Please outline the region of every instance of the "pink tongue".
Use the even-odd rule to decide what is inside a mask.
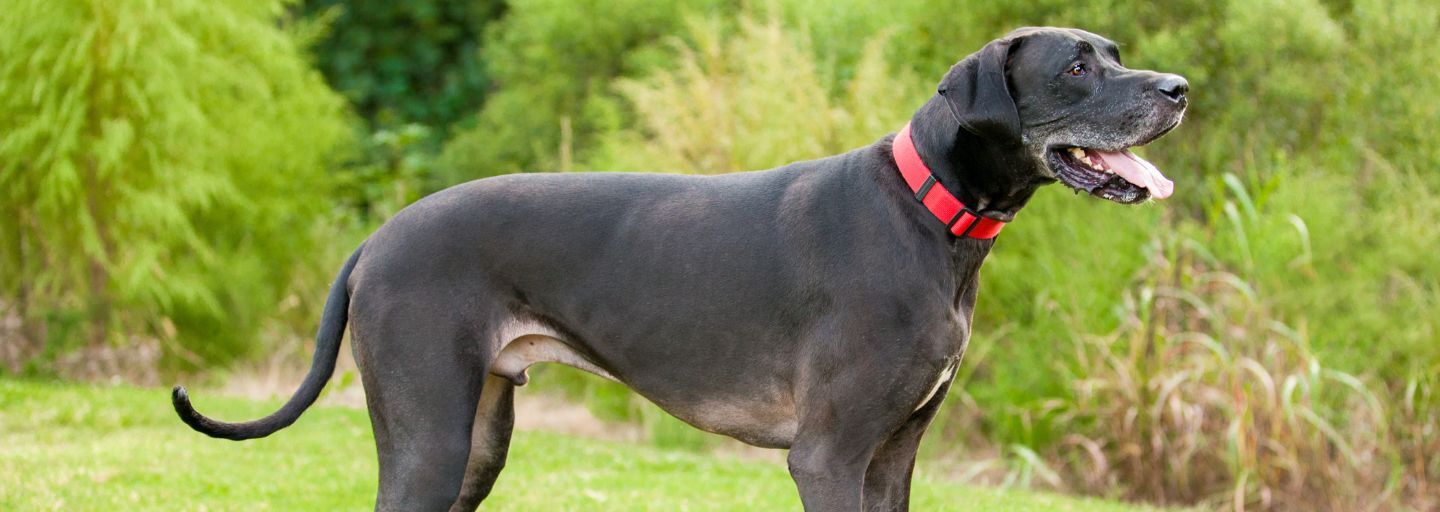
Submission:
[[[1174,183],[1164,176],[1160,172],[1153,164],[1135,155],[1131,151],[1111,152],[1095,150],[1090,150],[1100,157],[1108,168],[1127,181],[1137,186],[1147,189],[1155,199],[1165,199],[1173,193]]]

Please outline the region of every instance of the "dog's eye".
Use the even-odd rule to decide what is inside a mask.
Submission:
[[[1082,63],[1076,63],[1069,69],[1068,73],[1069,75],[1078,77],[1083,76],[1087,73],[1086,66]]]

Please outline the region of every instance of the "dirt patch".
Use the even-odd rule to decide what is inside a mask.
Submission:
[[[4,301],[0,301],[0,369],[14,373],[23,371],[24,363],[39,350],[38,344],[34,343],[24,332],[20,316],[14,308],[8,306]]]

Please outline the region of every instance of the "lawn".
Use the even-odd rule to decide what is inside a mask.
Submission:
[[[167,390],[118,387],[90,387],[0,379],[0,510],[362,510],[371,508],[375,489],[375,455],[365,411],[332,406],[312,409],[295,425],[268,438],[240,443],[210,439],[189,430],[172,414]],[[490,510],[799,510],[799,504],[787,472],[779,464],[656,449],[648,446],[576,438],[545,432],[516,432],[508,466],[484,508]],[[1116,503],[1047,494],[969,487],[928,479],[922,471],[916,483],[914,510],[1117,511],[1150,510]],[[202,391],[194,394],[199,409],[224,419],[250,419],[272,411],[279,403],[226,398]]]

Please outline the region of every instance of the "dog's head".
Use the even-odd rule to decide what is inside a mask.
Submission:
[[[1151,164],[1128,151],[1159,138],[1180,124],[1187,104],[1188,83],[1182,76],[1124,68],[1116,43],[1083,30],[1047,27],[1018,29],[957,63],[940,83],[939,92],[962,129],[990,144],[1023,152],[1025,157],[1006,166],[1010,172],[1029,173],[1033,176],[1014,176],[1021,182],[1057,180],[1078,191],[1125,204],[1139,203],[1152,196],[1162,198],[1169,196],[1174,186]]]

